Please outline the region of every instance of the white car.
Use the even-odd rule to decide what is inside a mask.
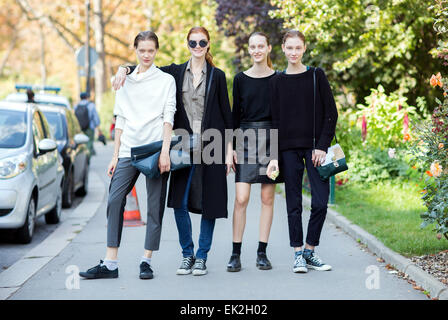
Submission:
[[[48,86],[44,87],[24,85],[15,85],[16,89],[18,92],[9,94],[4,101],[17,102],[27,102],[28,98],[26,92],[20,92],[22,90],[31,89],[35,91],[34,99],[36,103],[41,103],[60,106],[67,107],[68,109],[72,109],[70,102],[67,97],[58,94],[48,93],[48,91],[57,93],[60,91],[60,87],[50,87]]]
[[[34,230],[36,218],[45,214],[46,223],[59,223],[62,211],[62,196],[64,173],[64,167],[48,124],[44,115],[39,109],[38,104],[24,103],[0,102],[0,229],[16,229],[16,236],[20,243],[31,243]]]

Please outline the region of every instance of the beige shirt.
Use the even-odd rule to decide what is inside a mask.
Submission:
[[[205,95],[206,87],[206,83],[207,63],[205,63],[201,72],[201,78],[197,87],[194,87],[194,77],[193,73],[191,69],[191,58],[187,65],[183,82],[182,93],[182,97],[184,106],[190,125],[194,133],[201,133],[201,126],[204,109]]]

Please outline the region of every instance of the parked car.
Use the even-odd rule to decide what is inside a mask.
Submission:
[[[72,110],[71,104],[67,97],[57,94],[61,89],[60,87],[52,87],[48,86],[40,87],[42,86],[20,85],[16,85],[15,87],[17,91],[16,93],[12,93],[7,96],[5,100],[12,102],[28,102],[28,97],[25,90],[31,89],[35,92],[34,99],[36,103],[41,104],[50,104],[65,107]],[[53,93],[47,93],[49,92],[55,92]]]
[[[62,204],[65,209],[71,207],[75,193],[78,196],[85,196],[88,190],[89,152],[86,145],[90,138],[83,133],[76,117],[73,111],[64,107],[43,105],[39,105],[40,110],[44,113],[57,144],[58,150],[62,157],[65,171],[65,175],[63,191],[63,200]]]
[[[16,237],[22,244],[31,242],[34,230],[36,218],[45,214],[45,220],[49,224],[59,223],[62,210],[62,191],[64,176],[64,169],[62,165],[62,159],[57,150],[57,145],[52,136],[46,119],[36,104],[0,102],[0,229],[16,229]]]

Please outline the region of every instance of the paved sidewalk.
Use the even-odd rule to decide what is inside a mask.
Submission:
[[[260,207],[260,186],[254,184],[247,213],[246,229],[242,249],[242,271],[237,273],[226,272],[226,265],[231,253],[232,231],[232,213],[234,198],[234,174],[228,176],[229,196],[229,218],[217,220],[212,247],[207,263],[209,274],[198,278],[191,275],[179,276],[175,273],[182,257],[172,209],[166,208],[160,250],[153,255],[154,279],[145,281],[138,278],[139,262],[143,249],[145,227],[130,227],[124,229],[119,256],[119,271],[121,276],[117,279],[79,280],[79,289],[67,289],[72,285],[70,272],[78,268],[82,271],[97,264],[104,256],[106,241],[106,203],[109,180],[105,173],[112,151],[112,143],[105,147],[98,146],[91,169],[104,187],[106,192],[102,204],[83,230],[68,244],[62,252],[50,261],[29,279],[10,299],[183,299],[189,300],[214,299],[355,299],[401,299],[428,300],[420,291],[413,290],[411,284],[384,269],[384,263],[379,263],[373,255],[367,252],[350,237],[327,220],[322,233],[321,244],[316,251],[325,261],[333,266],[333,270],[328,272],[309,271],[306,275],[292,273],[293,252],[289,245],[285,199],[280,195],[276,195],[274,217],[267,253],[273,265],[273,270],[261,271],[255,267],[256,250],[258,245],[258,226]],[[137,181],[137,190],[142,216],[145,221],[146,203],[143,175]],[[197,246],[200,216],[192,214],[194,242]],[[304,213],[304,230],[306,230],[309,212],[307,207]]]

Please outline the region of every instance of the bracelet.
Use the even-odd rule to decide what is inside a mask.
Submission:
[[[129,72],[129,69],[127,65],[120,65],[119,67],[125,68],[126,70],[126,76]]]

